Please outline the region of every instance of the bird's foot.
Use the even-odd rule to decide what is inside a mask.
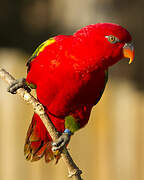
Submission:
[[[16,80],[8,87],[7,91],[11,93],[12,94],[16,94],[16,92],[19,88],[23,88],[29,92],[32,90],[27,86],[26,81],[26,79],[25,78],[21,78],[21,79]]]
[[[54,151],[54,152],[58,150],[60,151],[69,143],[71,135],[67,133],[63,132],[65,133],[62,133],[62,134],[56,141],[52,143],[52,151]]]

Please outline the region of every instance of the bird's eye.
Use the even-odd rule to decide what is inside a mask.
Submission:
[[[109,42],[113,44],[119,42],[119,39],[116,37],[112,35],[108,35],[110,36],[104,36],[107,38]]]

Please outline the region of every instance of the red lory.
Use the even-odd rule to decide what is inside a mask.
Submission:
[[[27,64],[28,68],[28,71],[26,79],[23,78],[14,82],[8,89],[8,92],[15,93],[18,88],[22,87],[28,90],[35,87],[38,101],[45,107],[45,111],[60,134],[57,141],[53,142],[43,123],[38,115],[34,114],[29,128],[27,134],[24,150],[25,155],[27,160],[34,161],[38,160],[44,156],[45,156],[46,163],[55,158],[58,160],[60,156],[60,153],[54,153],[62,149],[69,141],[71,136],[79,129],[85,126],[88,121],[92,107],[98,103],[102,95],[106,85],[108,77],[108,68],[123,58],[130,58],[129,64],[134,60],[134,49],[131,42],[132,40],[131,36],[127,30],[119,25],[108,23],[99,23],[95,24],[89,25],[79,30],[72,35],[59,35],[51,38],[41,44],[32,55]]]

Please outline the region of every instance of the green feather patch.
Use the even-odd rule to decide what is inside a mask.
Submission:
[[[71,115],[67,116],[65,118],[65,128],[69,129],[72,133],[73,133],[79,129],[80,127],[80,126],[76,119]]]
[[[28,86],[32,89],[36,89],[37,87],[35,84],[26,82],[27,86]]]

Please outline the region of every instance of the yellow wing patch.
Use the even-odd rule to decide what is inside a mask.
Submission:
[[[47,40],[41,44],[39,49],[38,50],[37,55],[44,50],[46,46],[53,44],[56,40],[53,38],[51,38]]]
[[[31,70],[30,69],[30,63],[38,56],[40,52],[42,52],[45,48],[46,47],[54,43],[55,42],[57,41],[53,38],[51,38],[45,41],[37,47],[37,48],[29,59],[26,65],[28,66],[28,70],[27,71]]]

